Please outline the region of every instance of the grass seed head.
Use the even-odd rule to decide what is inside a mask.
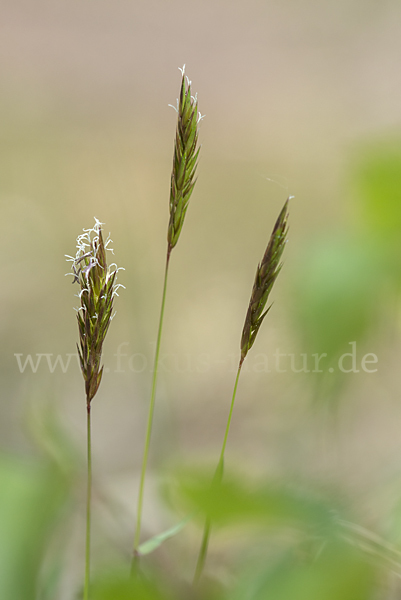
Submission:
[[[196,181],[195,176],[199,152],[198,137],[199,123],[202,117],[198,110],[197,96],[191,96],[191,83],[186,76],[183,67],[180,96],[176,110],[178,114],[170,192],[170,218],[168,230],[168,254],[175,246],[179,238],[190,198]]]
[[[242,334],[241,343],[241,363],[242,363],[255,340],[260,327],[267,313],[270,309],[271,305],[265,310],[266,303],[275,281],[282,267],[281,258],[285,245],[288,228],[287,224],[288,218],[288,204],[289,200],[287,200],[276,222],[264,255],[257,269],[248,309]]]
[[[95,226],[91,229],[85,230],[77,239],[77,252],[75,257],[66,257],[72,264],[73,283],[78,282],[80,286],[80,306],[77,312],[77,317],[79,329],[79,344],[77,344],[81,368],[85,383],[86,398],[88,406],[98,390],[102,378],[103,368],[100,363],[103,343],[111,321],[113,317],[113,302],[116,291],[122,284],[116,284],[117,271],[119,270],[115,264],[108,266],[106,258],[106,249],[111,240],[107,239],[104,243],[101,227],[102,223],[95,219]]]

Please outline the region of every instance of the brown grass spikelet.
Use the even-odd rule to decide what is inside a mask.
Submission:
[[[177,101],[177,108],[174,107],[178,116],[174,150],[173,165],[171,177],[170,198],[170,218],[168,230],[168,255],[177,243],[181,232],[189,202],[196,181],[195,175],[200,148],[198,146],[198,139],[199,123],[203,117],[198,110],[197,96],[191,96],[191,82],[185,75],[185,66],[181,69],[182,79],[180,97]]]
[[[249,350],[253,345],[260,327],[265,317],[271,306],[265,310],[266,303],[275,281],[282,267],[281,258],[285,246],[288,229],[288,207],[289,199],[287,199],[276,222],[263,258],[258,266],[252,291],[241,339],[241,365]]]
[[[111,321],[113,317],[113,302],[117,289],[124,286],[116,283],[118,269],[115,264],[107,265],[106,254],[107,247],[111,241],[109,238],[104,242],[101,228],[102,224],[95,218],[94,228],[85,230],[77,239],[77,252],[75,257],[67,256],[67,260],[72,262],[73,283],[78,282],[80,286],[80,306],[77,311],[77,317],[79,329],[79,344],[77,344],[81,368],[85,383],[86,398],[88,406],[98,390],[102,376],[101,358],[103,343]]]

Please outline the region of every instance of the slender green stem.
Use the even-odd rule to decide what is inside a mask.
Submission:
[[[224,464],[224,456],[230,427],[233,411],[234,405],[237,389],[239,378],[243,362],[243,359],[241,359],[237,372],[231,403],[230,410],[227,422],[222,448],[220,456],[219,465],[221,464],[222,468]]]
[[[196,567],[194,578],[194,584],[197,584],[202,574],[206,558],[208,548],[210,533],[211,526],[211,522],[209,518],[206,518],[200,550]]]
[[[164,314],[167,285],[169,261],[171,250],[169,246],[166,262],[163,292],[157,340],[155,354],[152,385],[146,434],[140,482],[138,498],[137,511],[136,528],[134,540],[134,553],[132,565],[132,571],[134,570],[136,561],[138,557],[138,548],[140,540],[143,500],[144,486],[151,435],[156,391],[159,357]]]
[[[86,541],[85,564],[84,600],[89,600],[90,576],[90,548],[91,526],[91,499],[92,477],[91,443],[91,417],[90,412],[91,408],[90,401],[87,401],[87,492],[86,515]]]
[[[241,358],[237,372],[229,413],[221,452],[219,460],[212,483],[220,483],[223,477],[224,463],[224,457],[233,411],[237,389],[240,374],[243,362],[243,358]],[[211,530],[211,521],[207,516],[205,523],[202,540],[194,577],[194,585],[198,582],[202,574],[207,554],[209,541]]]

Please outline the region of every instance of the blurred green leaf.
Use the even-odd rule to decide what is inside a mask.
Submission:
[[[193,517],[187,517],[174,526],[163,532],[151,538],[139,546],[138,550],[140,555],[145,555],[150,553],[157,549],[163,542],[178,534],[186,525]]]
[[[353,172],[353,183],[357,192],[361,209],[362,224],[366,226],[375,236],[379,236],[385,241],[395,237],[399,239],[401,232],[401,141],[394,142],[389,140],[371,146],[363,151],[362,155],[358,157],[358,163]]]
[[[65,499],[66,489],[65,479],[54,468],[35,462],[24,462],[1,456],[0,462],[0,598],[6,599],[31,600],[36,597],[40,569],[46,544],[60,508]]]
[[[94,582],[91,591],[91,600],[173,600],[167,590],[160,588],[160,585],[151,579],[140,576],[128,578],[126,572],[120,575],[116,574],[101,578]]]
[[[79,471],[81,464],[81,457],[70,436],[61,422],[55,411],[54,406],[53,397],[48,399],[32,402],[29,407],[29,411],[26,417],[26,424],[35,444],[44,454],[49,461],[54,464],[55,468],[67,478],[73,478]]]
[[[349,352],[349,343],[361,340],[370,330],[378,312],[378,304],[384,274],[381,267],[380,257],[371,246],[360,241],[337,237],[317,240],[303,253],[298,265],[303,264],[296,281],[295,296],[297,300],[296,311],[302,335],[310,351],[328,354],[328,359],[337,358],[339,353]]]
[[[295,325],[299,338],[299,352],[307,355],[307,367],[321,399],[328,400],[338,391],[346,380],[347,373],[362,372],[364,368],[374,369],[375,365],[361,363],[365,354],[374,353],[375,349],[367,347],[366,343],[377,327],[381,313],[386,309],[386,302],[391,291],[391,270],[386,251],[375,242],[367,238],[353,239],[343,236],[321,238],[309,243],[308,248],[300,252],[294,273],[293,296],[296,300],[293,312]]]
[[[179,496],[184,502],[189,510],[195,511],[201,514],[203,519],[205,514],[210,518],[214,525],[227,526],[243,523],[256,523],[271,526],[307,527],[322,532],[330,531],[334,527],[335,521],[333,514],[333,510],[322,501],[309,494],[292,489],[288,486],[270,485],[256,486],[248,481],[240,480],[226,474],[223,481],[215,485],[211,485],[212,478],[207,474],[193,471],[189,473],[182,473],[178,478],[177,490]]]
[[[258,571],[251,569],[247,576],[240,582],[236,590],[227,597],[231,600],[370,600],[373,596],[375,577],[375,569],[357,549],[340,540],[332,540],[323,546],[314,557],[304,558],[301,553],[292,552],[285,555],[273,568],[259,567]]]

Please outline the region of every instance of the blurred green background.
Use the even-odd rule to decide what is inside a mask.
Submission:
[[[401,403],[400,404],[401,74],[399,64],[401,6],[397,1],[4,0],[0,9],[0,236],[2,241],[2,316],[0,449],[7,465],[5,478],[17,459],[21,482],[31,460],[45,457],[65,475],[72,523],[63,570],[64,589],[71,590],[81,580],[80,552],[83,554],[85,404],[83,383],[75,357],[64,374],[59,364],[53,371],[43,355],[35,373],[28,363],[22,373],[15,355],[24,363],[30,354],[35,364],[39,354],[52,357],[75,354],[77,290],[64,275],[69,269],[64,254],[75,254],[75,241],[82,229],[92,227],[95,215],[111,231],[116,262],[125,268],[118,280],[126,286],[114,303],[117,311],[103,351],[105,368],[101,389],[93,403],[93,453],[97,492],[95,494],[94,533],[95,565],[109,557],[110,539],[114,540],[113,552],[129,554],[164,270],[171,166],[176,114],[167,104],[174,104],[179,91],[181,65],[198,93],[201,122],[199,176],[181,237],[172,257],[144,522],[146,536],[174,523],[158,496],[158,481],[179,461],[213,462],[219,451],[230,401],[240,337],[257,263],[261,259],[276,218],[287,196],[292,195],[289,242],[273,294],[274,305],[247,360],[239,387],[226,461],[258,476],[335,486],[357,506],[360,522],[390,534],[396,543],[401,535],[398,503],[401,491]],[[193,540],[194,554],[182,556],[184,572],[192,572],[198,537]],[[339,357],[356,349],[356,362],[349,355],[338,368]],[[313,354],[327,354],[316,370]],[[303,353],[309,372],[294,372],[302,369]]]

